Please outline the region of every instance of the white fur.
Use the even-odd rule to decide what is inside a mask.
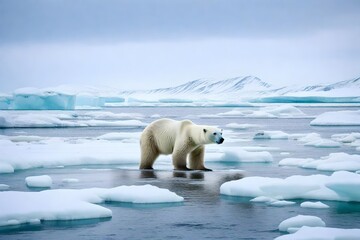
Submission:
[[[204,145],[207,144],[216,143],[220,144],[223,140],[221,130],[215,127],[203,125],[197,125],[189,120],[178,121],[170,119],[159,119],[147,126],[142,133],[140,141],[141,151],[141,158],[140,169],[151,169],[157,157],[161,154],[172,154],[173,165],[175,169],[188,170],[186,164],[188,154],[189,156],[190,169],[205,170],[211,170],[204,167]]]

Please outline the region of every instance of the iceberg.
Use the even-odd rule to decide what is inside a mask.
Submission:
[[[359,126],[360,124],[360,110],[356,110],[358,111],[340,111],[326,112],[318,116],[313,120],[310,123],[310,125],[329,126]]]
[[[59,92],[48,90],[42,90],[34,88],[21,88],[23,89],[18,89],[13,93],[13,97],[9,108],[16,110],[73,110],[75,107],[75,99],[76,99],[75,95],[66,94],[66,93]]]
[[[358,240],[360,235],[360,229],[343,229],[339,228],[319,227],[310,227],[304,226],[294,233],[281,236],[276,238],[275,240],[292,240],[296,239],[307,240],[314,240],[315,235],[317,240],[332,240],[339,239],[354,240]]]
[[[0,226],[5,226],[36,222],[39,223],[44,220],[75,220],[97,218],[108,218],[112,216],[112,210],[97,204],[105,202],[126,202],[136,204],[171,203],[181,202],[185,199],[166,189],[160,188],[150,185],[141,185],[139,186],[121,186],[113,188],[67,189],[48,190],[37,192],[24,192],[12,191],[0,192],[0,206],[2,206],[2,211],[0,211]]]
[[[315,216],[303,215],[297,215],[297,216],[289,218],[283,221],[279,224],[278,229],[281,231],[285,231],[289,232],[289,230],[293,231],[296,229],[298,229],[304,226],[313,227],[325,227],[326,225],[324,221],[320,218]]]
[[[360,175],[355,173],[344,171],[338,171],[329,176],[325,175],[296,176],[292,176],[284,179],[280,178],[258,177],[248,177],[238,180],[227,182],[221,185],[220,190],[221,194],[233,196],[252,197],[268,197],[276,199],[309,199],[324,200],[347,201],[355,201],[360,202],[360,195],[357,190],[360,185]]]

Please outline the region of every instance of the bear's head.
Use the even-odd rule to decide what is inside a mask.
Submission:
[[[222,129],[221,129],[214,127],[209,127],[207,126],[203,128],[203,132],[205,135],[205,141],[208,143],[213,143],[222,144],[224,141],[224,139],[222,135]]]

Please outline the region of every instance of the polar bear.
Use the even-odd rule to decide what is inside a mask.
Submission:
[[[140,169],[153,169],[153,165],[157,157],[161,154],[167,155],[172,154],[173,167],[177,170],[204,170],[211,171],[211,169],[206,168],[204,165],[204,153],[205,149],[204,145],[214,143],[221,144],[225,140],[222,136],[222,130],[215,127],[203,125],[198,125],[189,120],[178,121],[164,118],[154,121],[145,128],[140,138],[141,156]],[[187,166],[187,156],[189,155],[189,169]]]

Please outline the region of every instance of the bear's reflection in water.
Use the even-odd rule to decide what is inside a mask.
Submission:
[[[196,170],[192,171],[170,170],[140,170],[136,171],[132,171],[133,177],[138,179],[132,179],[136,180],[136,184],[149,184],[157,186],[162,188],[166,188],[184,197],[189,196],[197,196],[201,195],[203,197],[211,195],[213,197],[218,196],[219,194],[221,184],[222,184],[228,181],[240,179],[244,177],[244,172],[239,170],[240,171],[221,171],[221,170],[209,172],[210,171],[202,171]],[[130,177],[127,173],[125,177]],[[137,172],[137,178],[135,175]]]

